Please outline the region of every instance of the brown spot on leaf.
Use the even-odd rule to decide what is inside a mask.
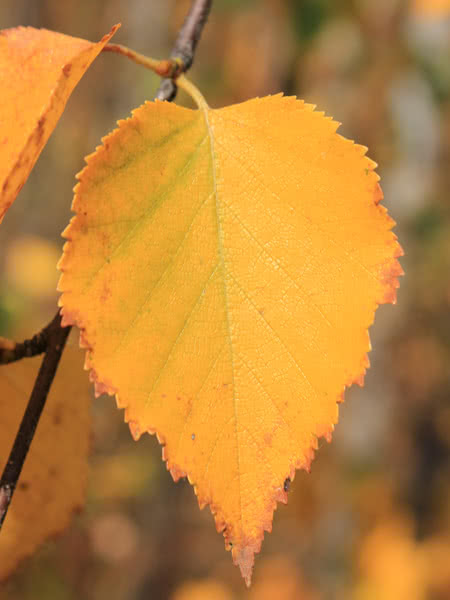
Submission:
[[[63,74],[67,77],[69,77],[70,74],[72,69],[72,63],[66,63],[68,64],[64,65],[63,70],[62,68]]]
[[[44,127],[46,120],[46,116],[42,116],[38,121],[36,130],[35,131],[35,141],[37,146],[40,146],[44,133]]]
[[[263,437],[264,441],[264,442],[267,446],[271,446],[272,445],[273,433],[269,432],[266,432]]]
[[[100,299],[102,303],[105,303],[111,296],[111,290],[109,285],[108,282],[104,282],[103,285],[102,291],[100,295]]]

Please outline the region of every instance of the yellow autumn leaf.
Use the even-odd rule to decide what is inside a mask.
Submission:
[[[31,27],[21,27],[0,31],[0,80],[2,92],[0,96],[0,224],[5,213],[18,194],[59,119],[73,90],[92,62],[115,33],[119,26],[117,25],[98,43],[92,43],[88,41],[43,29],[35,29]]]
[[[0,535],[0,580],[6,579],[22,559],[32,554],[40,544],[61,531],[67,526],[74,512],[83,506],[88,466],[87,462],[90,444],[90,400],[87,380],[83,377],[81,352],[72,347],[67,347],[62,359],[43,412]],[[0,367],[0,467],[3,471],[29,398],[42,358],[37,357]]]
[[[81,171],[73,205],[76,215],[64,234],[68,240],[60,263],[63,323],[78,324],[97,393],[114,393],[136,440],[144,432],[155,433],[164,446],[163,455],[175,480],[186,474],[195,489],[201,507],[208,504],[247,583],[265,531],[270,529],[277,501],[286,501],[285,479],[293,479],[296,468],[309,468],[319,436],[331,437],[345,386],[362,381],[368,362],[366,354],[370,348],[368,333],[378,303],[394,302],[401,250],[391,229],[393,222],[379,203],[382,196],[373,162],[365,156],[366,149],[336,134],[337,124],[298,99],[276,95],[212,111],[194,91],[200,109],[191,110],[165,103],[145,103],[106,138]]]

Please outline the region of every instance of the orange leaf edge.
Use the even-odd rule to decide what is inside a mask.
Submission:
[[[96,371],[91,361],[89,354],[93,348],[88,339],[82,317],[75,311],[68,312],[64,306],[64,293],[71,291],[65,289],[58,302],[62,319],[62,325],[76,325],[80,331],[80,347],[86,349],[85,370],[89,371],[89,379],[94,385],[96,398],[104,393],[115,397],[117,407],[124,410],[124,420],[128,425],[133,439],[137,442],[143,433],[155,435],[162,448],[162,459],[175,482],[185,476],[194,489],[201,510],[208,505],[214,518],[217,532],[224,535],[226,550],[231,551],[234,564],[239,567],[247,586],[250,587],[255,555],[260,552],[265,533],[272,531],[273,514],[279,501],[287,505],[287,493],[284,489],[284,482],[288,479],[293,482],[297,468],[310,472],[312,462],[319,445],[318,441],[322,436],[330,444],[338,416],[333,424],[317,424],[316,432],[311,434],[311,445],[304,458],[291,463],[280,484],[273,487],[273,493],[267,505],[260,531],[261,535],[256,539],[249,539],[243,549],[233,548],[230,539],[231,535],[230,526],[219,516],[220,508],[209,498],[200,496],[195,483],[176,463],[169,460],[165,453],[165,439],[163,434],[150,425],[142,427],[135,421],[129,420],[127,412],[127,405],[122,402],[116,388]],[[373,324],[376,310],[380,305],[388,303],[396,304],[396,292],[399,286],[398,277],[405,273],[397,259],[405,254],[392,231],[392,254],[383,264],[381,282],[383,286],[382,294],[374,302],[372,320],[368,327]],[[366,372],[370,365],[368,354],[371,349],[370,338],[367,330],[367,351],[361,356],[359,372],[347,380],[344,384],[341,392],[335,400],[338,405],[344,401],[345,389],[355,383],[363,387]],[[132,120],[134,115],[142,106],[132,111],[131,117],[117,121],[118,127],[101,139],[102,144],[96,147],[94,152],[85,157],[86,166],[75,176],[79,181],[90,163],[95,160],[99,152],[106,152],[111,139],[120,131],[120,126],[126,121]],[[391,229],[396,225],[395,221],[387,215],[387,209],[380,203],[385,198],[378,182],[373,193],[373,201],[390,221]],[[347,142],[360,150],[362,155],[366,155],[368,148],[345,138]],[[61,235],[70,243],[72,220]],[[378,165],[366,156],[368,170],[374,171]],[[57,267],[64,274],[64,252]],[[74,203],[71,209],[78,214]],[[74,187],[75,192],[79,184]]]

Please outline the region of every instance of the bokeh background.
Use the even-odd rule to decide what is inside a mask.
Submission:
[[[199,511],[193,491],[187,482],[173,483],[161,460],[161,449],[150,435],[134,443],[112,398],[101,398],[93,402],[93,448],[86,509],[62,536],[45,544],[0,590],[0,600],[56,599],[285,600],[353,599],[358,600],[442,600],[450,598],[450,505],[449,501],[450,387],[450,4],[448,0],[216,0],[190,75],[213,107],[281,91],[306,99],[343,124],[339,132],[369,147],[369,155],[378,162],[387,207],[398,224],[396,231],[405,251],[398,305],[380,307],[371,334],[374,348],[365,388],[348,390],[332,445],[322,443],[310,475],[300,471],[291,487],[288,506],[280,506],[275,514],[273,534],[267,534],[256,562],[253,587],[248,592],[215,530],[210,510]],[[101,54],[76,89],[61,120],[20,195],[0,226],[0,335],[24,338],[41,328],[55,313],[57,275],[55,265],[62,248],[60,233],[69,220],[74,174],[83,167],[83,156],[90,153],[117,120],[154,95],[158,85],[157,77],[117,55]],[[188,8],[189,0],[1,0],[0,28],[24,25],[43,27],[97,41],[115,22],[123,23],[114,41],[155,57],[165,57]],[[179,102],[190,104],[180,93]],[[72,377],[87,377],[77,371]]]

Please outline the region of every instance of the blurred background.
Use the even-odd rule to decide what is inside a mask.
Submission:
[[[450,403],[450,2],[446,0],[216,0],[190,75],[213,107],[281,91],[301,97],[343,123],[340,133],[369,147],[369,154],[379,165],[386,205],[398,225],[396,230],[406,254],[397,307],[381,306],[370,334],[374,348],[365,387],[348,390],[332,445],[322,443],[310,475],[300,471],[292,484],[288,505],[277,507],[272,534],[266,534],[261,554],[257,557],[252,588],[248,591],[215,529],[209,509],[200,512],[192,489],[185,481],[175,485],[161,460],[161,451],[153,436],[134,443],[111,397],[93,401],[92,455],[86,509],[62,536],[45,544],[0,590],[0,600],[56,599],[285,600],[353,599],[358,600],[442,600],[450,598]],[[83,167],[83,157],[132,109],[153,97],[158,85],[157,77],[121,57],[105,53],[98,58],[74,92],[62,118],[21,193],[0,227],[0,336],[29,337],[55,315],[57,274],[55,266],[63,245],[59,235],[69,220],[74,174]],[[189,0],[1,0],[0,28],[29,24],[97,41],[117,22],[123,23],[114,41],[155,57],[165,58],[189,6]],[[178,101],[190,105],[189,100],[181,94]],[[75,371],[72,377],[86,377],[86,373]]]

